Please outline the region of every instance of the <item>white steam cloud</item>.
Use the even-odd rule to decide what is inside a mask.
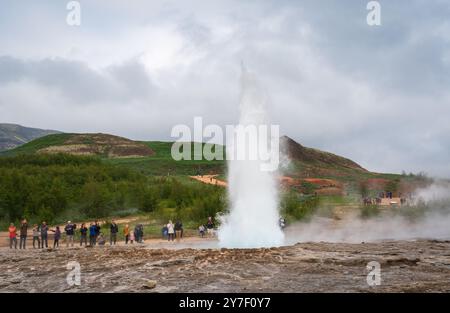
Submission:
[[[365,219],[361,218],[357,211],[347,215],[340,220],[315,216],[309,222],[297,223],[286,230],[286,244],[293,244],[299,242],[335,242],[356,243],[386,240],[442,239],[450,239],[450,187],[449,182],[434,182],[430,187],[417,190],[414,197],[417,201],[411,206],[402,207],[400,212],[390,207],[382,208],[379,216]],[[413,215],[419,211],[419,216]]]

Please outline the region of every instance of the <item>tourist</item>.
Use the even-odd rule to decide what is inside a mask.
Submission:
[[[17,230],[13,223],[11,223],[8,229],[9,233],[10,248],[11,250],[14,244],[14,248],[17,249]]]
[[[286,227],[286,220],[282,217],[280,217],[279,221],[279,225],[282,230]]]
[[[36,248],[35,244],[37,241],[38,250],[40,247],[40,242],[41,244],[40,237],[40,230],[38,225],[36,224],[35,223],[32,231],[33,233],[33,248]]]
[[[137,242],[142,243],[143,243],[144,239],[143,240],[144,234],[144,226],[141,224],[138,225],[139,241]]]
[[[129,239],[130,235],[129,225],[127,224],[126,224],[123,231],[125,239],[125,244],[128,244]]]
[[[99,233],[98,238],[98,245],[100,246],[104,246],[106,242],[106,241],[102,233]]]
[[[97,238],[100,234],[101,228],[99,223],[97,222],[99,221],[95,221],[95,234]]]
[[[161,231],[162,231],[162,238],[163,240],[167,239],[168,235],[168,229],[166,224],[164,224]]]
[[[91,223],[89,228],[89,232],[90,246],[92,247],[96,245],[97,232],[97,228],[95,224],[93,223]]]
[[[177,220],[174,227],[176,238],[178,243],[181,240],[183,228],[182,224],[180,220]]]
[[[117,225],[113,219],[110,226],[110,245],[112,246],[113,244],[116,245],[117,238],[117,234],[119,230]]]
[[[204,238],[204,237],[206,230],[205,226],[204,225],[200,225],[199,228],[199,233],[202,238]]]
[[[41,227],[41,248],[44,248],[44,244],[45,242],[45,247],[48,248],[48,230],[49,230],[48,226],[45,221],[43,221]]]
[[[139,242],[139,229],[137,224],[134,229],[134,238],[137,243]]]
[[[174,235],[175,231],[174,230],[174,226],[171,220],[170,219],[167,225],[168,231],[168,241],[174,241]]]
[[[135,240],[135,236],[134,232],[130,232],[129,237],[130,243],[133,244]]]
[[[69,247],[69,242],[71,246],[72,248],[73,246],[73,242],[74,232],[76,228],[76,225],[71,223],[71,221],[68,221],[67,224],[64,229],[66,233],[66,247]]]
[[[81,247],[84,241],[85,246],[87,246],[87,235],[88,229],[85,225],[85,223],[82,223],[80,229],[80,245]]]
[[[59,247],[59,241],[61,237],[61,233],[59,225],[58,227],[57,225],[55,230],[51,230],[53,233],[54,231],[54,241],[53,248]]]
[[[21,224],[20,231],[20,238],[19,249],[25,249],[26,247],[27,234],[28,228],[28,224],[26,219],[24,219]]]
[[[213,237],[214,235],[214,229],[215,225],[213,221],[212,217],[208,217],[208,220],[206,225],[207,231],[209,237]]]
[[[142,224],[138,224],[135,226],[134,233],[136,243],[142,243],[143,241],[143,226]]]

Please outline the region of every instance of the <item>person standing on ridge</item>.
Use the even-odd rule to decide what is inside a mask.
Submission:
[[[165,239],[163,240],[167,239],[168,233],[168,231],[167,224],[164,224],[161,230],[162,234],[162,239]]]
[[[40,237],[40,230],[38,225],[36,224],[35,223],[32,231],[33,233],[33,248],[36,248],[35,244],[37,241],[37,248],[40,249],[40,242],[41,244]]]
[[[130,243],[133,244],[135,240],[135,232],[133,231],[134,232],[130,232],[129,237]]]
[[[66,233],[66,247],[69,247],[69,242],[71,245],[72,248],[73,246],[73,244],[74,232],[76,228],[76,225],[71,223],[71,221],[68,221],[68,222],[64,229]]]
[[[117,225],[113,219],[110,226],[110,245],[112,246],[113,244],[116,245],[117,238],[117,234],[119,230]]]
[[[167,223],[168,235],[168,241],[174,241],[174,235],[175,231],[174,230],[174,226],[171,220],[170,219],[168,225]]]
[[[53,233],[54,231],[54,241],[53,248],[59,247],[59,241],[61,237],[61,231],[59,225],[58,227],[57,225],[55,230],[51,230]]]
[[[133,230],[135,242],[138,243],[139,243],[139,225],[135,225],[134,232]]]
[[[126,224],[123,231],[125,239],[125,244],[128,244],[129,239],[130,235],[130,231],[129,226],[130,225]]]
[[[99,223],[97,222],[99,221],[95,221],[95,231],[96,243],[98,238],[98,237],[100,234],[100,232],[101,228]]]
[[[214,233],[214,229],[215,225],[211,216],[207,218],[209,219],[208,220],[206,225],[208,237],[213,237]]]
[[[201,238],[204,238],[205,232],[206,229],[204,225],[200,225],[198,229],[199,231],[199,235],[200,233]]]
[[[102,233],[101,233],[98,235],[98,239],[97,237],[98,242],[97,242],[99,246],[104,246],[106,242],[106,241]]]
[[[96,245],[96,239],[97,233],[96,235],[97,229],[97,228],[95,224],[93,223],[91,223],[89,229],[90,246],[93,247]]]
[[[12,249],[14,244],[14,248],[17,249],[17,230],[13,223],[11,223],[8,229],[9,233],[10,250],[11,249]]]
[[[143,243],[144,241],[144,227],[141,223],[139,226],[139,233],[140,243]]]
[[[180,242],[182,235],[183,230],[183,226],[180,220],[177,220],[174,227],[175,233],[176,238],[177,242]]]
[[[49,230],[48,226],[45,221],[43,221],[41,227],[41,248],[44,248],[44,244],[45,242],[45,247],[48,248],[48,230]]]
[[[26,249],[26,244],[28,228],[28,224],[26,219],[24,219],[21,224],[20,231],[20,238],[19,249]]]
[[[86,247],[87,245],[87,234],[88,230],[84,223],[83,222],[80,228],[80,245],[81,247],[84,241],[85,245]]]

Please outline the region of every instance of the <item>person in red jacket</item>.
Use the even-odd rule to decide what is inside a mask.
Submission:
[[[13,223],[11,223],[9,229],[8,228],[9,232],[10,248],[11,250],[13,246],[14,243],[14,248],[17,249],[17,230]]]

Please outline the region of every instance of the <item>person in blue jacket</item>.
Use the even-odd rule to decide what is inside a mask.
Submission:
[[[87,246],[87,237],[88,229],[85,225],[84,223],[83,223],[80,228],[80,246],[82,246],[84,241],[85,246]]]
[[[93,223],[91,223],[89,228],[89,232],[90,246],[92,246],[92,247],[96,245],[97,230],[97,226]]]

